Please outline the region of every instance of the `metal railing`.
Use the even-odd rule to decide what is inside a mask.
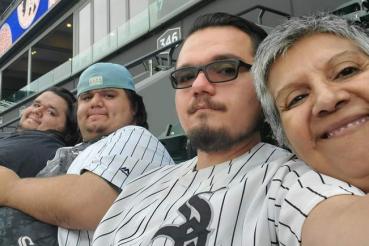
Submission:
[[[125,64],[125,65],[128,69],[141,65],[147,60],[153,58],[157,58],[161,53],[165,51],[169,51],[168,54],[168,59],[165,64],[159,64],[158,69],[159,70],[164,70],[168,69],[173,66],[174,63],[173,54],[175,50],[182,42],[182,40],[177,40],[179,41],[174,42],[171,44],[162,48],[151,52],[145,55]],[[0,125],[0,131],[5,128],[8,127],[18,121],[19,121],[20,117],[21,116],[18,116]],[[32,95],[31,97],[35,97],[41,93],[41,92]],[[71,91],[75,94],[76,94],[76,88]]]

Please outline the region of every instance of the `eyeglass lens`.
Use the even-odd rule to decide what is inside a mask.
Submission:
[[[238,74],[239,65],[239,61],[235,60],[226,60],[222,61],[218,61],[208,64],[204,66],[196,67],[192,67],[182,68],[172,73],[172,76],[174,80],[176,88],[183,88],[190,87],[200,71],[204,72],[206,77],[209,81],[214,83],[230,81],[236,78]]]

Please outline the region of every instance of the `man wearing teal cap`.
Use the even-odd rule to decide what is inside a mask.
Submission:
[[[82,151],[78,155],[71,164],[66,175],[61,175],[56,177],[20,179],[12,173],[6,170],[0,169],[0,206],[12,207],[20,210],[39,220],[59,226],[58,240],[60,245],[89,245],[95,228],[120,191],[123,184],[149,170],[156,167],[174,163],[166,150],[154,136],[147,130],[146,113],[142,99],[136,92],[132,76],[126,68],[120,65],[109,63],[98,63],[89,67],[81,74],[77,88],[78,104],[77,117],[82,137],[84,142],[95,142]]]
[[[141,97],[136,93],[132,76],[126,68],[118,64],[106,63],[98,63],[89,67],[81,74],[77,88],[78,106],[77,115],[78,121],[84,141],[89,141],[107,133],[110,133],[121,127],[121,122],[142,126],[148,128],[146,121],[146,112]],[[104,107],[101,107],[103,102]]]
[[[128,70],[123,66],[117,64],[109,63],[98,63],[91,66],[87,69],[81,74],[77,88],[77,96],[78,96],[88,91],[96,89],[111,88],[118,88],[130,90],[135,91],[134,83],[132,76]]]

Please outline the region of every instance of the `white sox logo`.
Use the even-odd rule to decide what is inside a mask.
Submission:
[[[18,245],[21,246],[29,246],[34,245],[34,244],[31,238],[27,236],[21,236],[23,237],[19,237],[18,240]]]
[[[208,236],[211,232],[208,227],[211,221],[212,216],[212,212],[211,207],[207,201],[197,195],[192,197],[184,204],[178,209],[180,214],[182,215],[186,221],[182,224],[178,225],[168,225],[160,228],[156,233],[153,238],[154,239],[158,237],[165,237],[172,240],[174,242],[174,246],[205,246],[207,243]]]

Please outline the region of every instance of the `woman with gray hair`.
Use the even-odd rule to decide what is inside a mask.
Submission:
[[[367,231],[369,227],[369,153],[368,149],[369,129],[369,37],[364,29],[340,17],[327,14],[320,14],[314,16],[293,18],[275,28],[259,47],[252,68],[257,94],[262,104],[266,119],[271,125],[274,134],[280,144],[288,147],[300,158],[318,172],[319,180],[303,189],[319,194],[322,198],[321,203],[299,211],[308,218],[302,224],[302,245],[368,245],[369,237]],[[360,189],[350,195],[326,196],[321,195],[335,189],[337,180],[341,180]],[[301,196],[300,204],[311,203]]]

